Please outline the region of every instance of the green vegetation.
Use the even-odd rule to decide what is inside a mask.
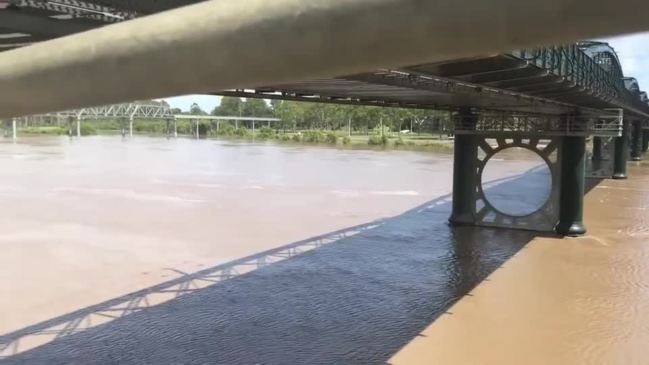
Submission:
[[[98,133],[97,132],[96,130],[93,126],[88,123],[82,123],[80,127],[80,132],[82,136],[94,135]]]
[[[20,129],[20,132],[26,134],[34,134],[55,135],[63,135],[68,133],[68,130],[62,127],[58,126],[35,126],[31,127],[28,127]]]
[[[373,135],[369,137],[368,144],[371,145],[380,145],[384,146],[388,144],[389,140],[385,135]]]
[[[254,129],[252,122],[243,120],[236,122],[201,119],[198,125],[198,132],[201,137],[271,140],[287,143],[299,143],[337,145],[349,147],[364,147],[419,149],[442,151],[451,151],[452,145],[447,137],[453,133],[450,129],[450,117],[448,112],[399,108],[387,108],[272,100],[270,103],[260,99],[243,99],[232,97],[222,97],[221,104],[208,113],[194,103],[186,114],[203,116],[208,115],[228,116],[273,117],[280,119],[269,124],[257,122]],[[85,120],[81,126],[81,135],[89,135],[99,133],[119,133],[123,130],[128,132],[129,124],[126,120],[105,119]],[[133,124],[134,133],[158,135],[172,134],[174,130],[174,122],[158,119],[136,119]],[[39,125],[21,126],[19,133],[63,135],[68,133],[68,128],[72,128],[72,135],[76,134],[76,125],[64,125]],[[196,132],[196,123],[188,119],[177,119],[176,130],[179,135],[195,136]],[[173,113],[182,113],[179,109]]]

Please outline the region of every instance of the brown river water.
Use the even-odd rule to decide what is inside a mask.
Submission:
[[[629,181],[591,181],[586,208],[587,237],[566,239],[522,231],[449,227],[452,155],[418,152],[356,150],[263,143],[151,138],[91,137],[71,140],[66,137],[37,137],[0,142],[0,199],[3,208],[0,229],[0,364],[572,364],[647,364],[645,344],[649,342],[649,166],[631,166]],[[547,197],[548,171],[537,168],[539,160],[515,152],[494,160],[484,178],[501,181],[486,195],[504,209],[527,213]]]

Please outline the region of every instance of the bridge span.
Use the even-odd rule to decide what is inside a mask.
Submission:
[[[624,180],[630,143],[632,160],[638,160],[649,145],[649,100],[634,77],[624,74],[615,50],[604,42],[582,41],[574,43],[449,60],[414,64],[396,68],[386,68],[330,78],[308,78],[302,81],[267,85],[261,84],[249,89],[214,90],[214,94],[235,96],[410,108],[445,109],[452,112],[456,132],[452,223],[460,225],[481,225],[551,231],[566,235],[584,234],[586,230],[583,221],[583,198],[587,164],[598,170],[609,161],[613,162],[610,177]],[[115,0],[62,0],[55,2],[28,0],[10,0],[0,8],[2,23],[2,49],[7,50],[167,10],[198,1],[148,1],[138,2]],[[554,191],[542,209],[528,216],[511,216],[497,210],[485,197],[481,187],[482,173],[489,160],[500,151],[514,147],[525,148],[540,155],[552,170]],[[590,160],[586,141],[591,138],[593,147]]]
[[[42,121],[51,124],[55,123],[59,124],[68,123],[68,134],[72,136],[81,137],[81,125],[83,121],[90,121],[102,119],[112,119],[120,121],[121,131],[123,136],[133,137],[134,123],[135,119],[153,120],[158,119],[167,121],[165,132],[167,136],[178,137],[177,120],[188,120],[193,125],[195,138],[199,138],[199,126],[202,121],[215,122],[217,132],[222,121],[228,121],[235,122],[235,128],[239,129],[239,122],[249,122],[254,132],[256,123],[265,123],[268,128],[272,123],[279,122],[280,118],[268,117],[199,115],[174,114],[169,106],[164,103],[153,101],[136,102],[102,106],[35,115],[18,118],[12,118],[11,125],[13,139],[17,139],[17,122],[27,122],[31,120]],[[72,125],[76,121],[76,128]]]

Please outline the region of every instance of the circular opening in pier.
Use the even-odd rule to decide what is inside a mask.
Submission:
[[[544,206],[550,197],[552,189],[552,175],[549,167],[543,158],[536,153],[525,148],[511,147],[497,153],[488,160],[482,175],[482,187],[486,199],[493,208],[508,216],[520,217],[530,215],[536,212]]]

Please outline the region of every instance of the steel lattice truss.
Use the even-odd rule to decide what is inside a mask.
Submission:
[[[168,106],[160,103],[150,102],[137,102],[133,103],[117,104],[105,106],[92,107],[80,109],[47,114],[43,116],[52,117],[72,117],[80,119],[98,119],[102,118],[133,119],[173,119],[174,116]]]
[[[132,19],[136,17],[137,13],[130,11],[126,11],[85,1],[73,0],[11,0],[9,4],[16,7],[37,9],[60,14],[59,19],[84,18],[91,19],[103,22],[109,23]]]
[[[453,117],[456,134],[491,135],[516,135],[520,134],[545,137],[560,136],[586,136],[617,137],[622,136],[623,128],[623,110],[611,110],[596,117],[591,116],[571,115],[558,116],[506,113],[482,113],[478,115],[467,115],[455,114]]]

